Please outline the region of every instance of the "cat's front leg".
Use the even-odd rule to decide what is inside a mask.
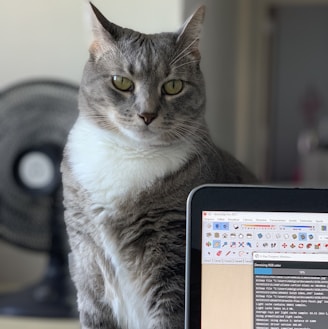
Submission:
[[[78,306],[79,310],[80,318],[81,329],[121,329],[116,320],[114,319],[112,311],[108,304],[102,302],[98,296],[102,294],[97,293],[98,287],[92,287],[89,280],[85,280],[85,282],[80,282],[78,293]]]
[[[112,316],[111,310],[107,307],[100,307],[97,309],[93,308],[89,309],[84,309],[84,308],[80,310],[80,317],[81,329],[119,329],[119,328]]]
[[[154,288],[154,293],[152,297],[152,305],[148,313],[155,315],[154,316],[147,327],[147,329],[184,329],[184,277],[181,275],[176,275],[167,280],[162,280],[157,283],[157,290],[155,285]]]
[[[86,253],[72,252],[69,258],[71,275],[77,289],[77,299],[81,329],[121,329],[114,317],[111,307],[106,303],[104,301],[104,287],[103,278],[94,257],[90,257],[86,256]],[[84,243],[80,243],[80,248],[84,249],[81,245]]]

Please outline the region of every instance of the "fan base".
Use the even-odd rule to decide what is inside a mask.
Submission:
[[[77,318],[78,316],[75,300],[75,290],[74,292],[69,278],[63,278],[62,280],[56,281],[46,278],[38,283],[20,291],[0,295],[0,314],[8,316],[36,317],[53,318]]]

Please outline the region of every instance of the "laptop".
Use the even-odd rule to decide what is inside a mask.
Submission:
[[[186,296],[185,329],[272,329],[291,328],[326,329],[328,321],[328,190],[323,189],[266,187],[259,186],[205,185],[195,189],[190,193],[187,204]]]

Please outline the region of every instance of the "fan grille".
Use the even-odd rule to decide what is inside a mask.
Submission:
[[[77,117],[77,103],[78,87],[70,84],[54,81],[45,81],[32,81],[16,85],[6,90],[0,94],[0,156],[1,160],[0,169],[0,236],[12,243],[35,250],[48,251],[51,244],[51,234],[50,230],[52,211],[52,198],[48,195],[37,195],[30,193],[19,184],[14,172],[15,162],[22,153],[31,148],[42,147],[46,145],[53,145],[62,151],[66,142],[68,134]],[[63,221],[63,212],[56,211],[59,226]]]

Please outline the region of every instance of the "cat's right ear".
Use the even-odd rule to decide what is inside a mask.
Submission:
[[[184,49],[188,49],[190,54],[196,58],[200,59],[199,45],[199,41],[203,25],[206,7],[202,4],[194,13],[194,14],[189,17],[181,28],[178,33],[177,43]]]
[[[89,16],[92,28],[93,38],[91,45],[89,49],[90,55],[96,59],[109,50],[114,46],[115,42],[119,37],[121,28],[107,20],[103,14],[99,11],[97,7],[90,2],[87,3]]]

